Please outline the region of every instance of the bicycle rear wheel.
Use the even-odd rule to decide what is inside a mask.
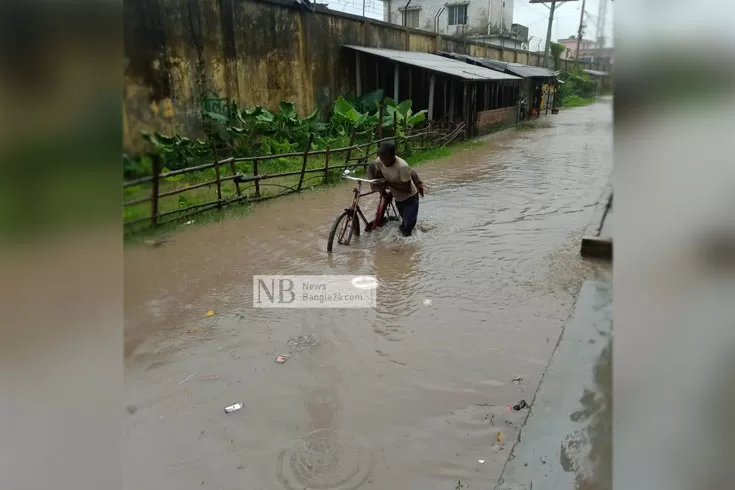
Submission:
[[[332,253],[335,239],[336,238],[338,244],[343,245],[349,245],[352,236],[356,229],[359,235],[359,218],[350,210],[346,210],[337,217],[330,231],[327,246],[327,251]]]

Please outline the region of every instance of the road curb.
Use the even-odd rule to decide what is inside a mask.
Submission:
[[[591,219],[584,232],[581,242],[580,252],[583,257],[591,257],[607,259],[611,260],[613,255],[613,241],[612,236],[605,236],[602,232],[605,220],[609,219],[613,201],[613,190],[612,183],[610,180],[606,185],[596,205]]]

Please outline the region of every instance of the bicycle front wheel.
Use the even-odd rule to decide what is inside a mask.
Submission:
[[[337,217],[330,231],[327,246],[327,251],[332,253],[334,244],[336,238],[338,244],[343,245],[348,245],[356,228],[359,228],[359,222],[357,216],[353,216],[353,213],[346,209],[342,214]]]

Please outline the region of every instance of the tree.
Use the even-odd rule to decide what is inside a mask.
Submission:
[[[552,42],[550,46],[550,50],[552,58],[553,58],[554,64],[555,69],[560,69],[561,65],[561,55],[565,50],[566,48],[564,44]]]

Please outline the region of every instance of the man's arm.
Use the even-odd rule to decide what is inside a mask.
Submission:
[[[424,187],[422,182],[416,171],[414,169],[410,169],[411,174],[411,178],[418,191],[422,198],[423,196],[424,198]]]
[[[381,172],[377,168],[375,162],[371,162],[367,168],[367,179],[371,180],[376,179],[382,179],[383,177]],[[371,183],[370,186],[372,191],[381,190],[385,188],[385,184]]]

